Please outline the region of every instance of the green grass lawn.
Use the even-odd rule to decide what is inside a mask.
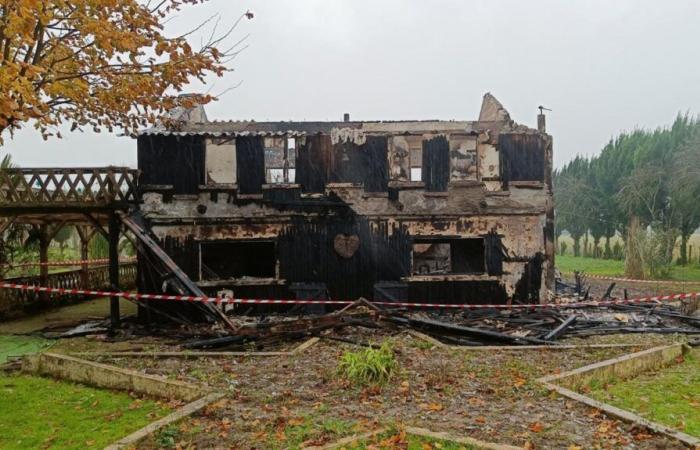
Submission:
[[[582,257],[576,257],[569,255],[556,255],[555,259],[557,268],[564,273],[571,272],[578,270],[590,275],[596,275],[618,277],[624,277],[624,261],[616,260],[610,260]],[[681,281],[700,281],[700,265],[695,264],[691,264],[687,266],[674,266],[671,273],[670,279]]]
[[[609,385],[602,389],[593,389],[589,395],[595,398],[621,408],[632,411],[648,419],[659,422],[694,436],[700,437],[700,351],[696,350],[686,356],[685,362],[661,370],[655,373],[644,374],[635,378]]]
[[[53,344],[53,342],[39,337],[27,336],[0,335],[0,364],[5,363],[9,357],[20,356],[28,354],[36,353],[49,347]]]
[[[14,449],[43,448],[78,449],[102,448],[155,420],[169,413],[169,409],[155,401],[135,399],[124,393],[105,390],[35,376],[17,375],[0,374],[0,449]]]

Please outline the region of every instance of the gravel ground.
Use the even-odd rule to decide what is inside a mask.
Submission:
[[[423,341],[408,335],[354,329],[338,336],[360,342],[392,341],[400,370],[385,387],[357,388],[337,374],[337,362],[344,352],[357,350],[359,346],[323,339],[304,353],[294,356],[181,359],[173,358],[155,359],[99,358],[100,361],[149,373],[207,385],[227,393],[226,398],[167,432],[152,437],[138,448],[156,448],[170,445],[182,448],[234,448],[239,449],[298,448],[304,445],[319,445],[356,432],[373,430],[381,426],[403,424],[529,448],[624,448],[645,449],[684,448],[671,440],[650,434],[544,390],[534,381],[537,377],[571,369],[631,352],[634,348],[556,350],[478,351],[432,348]],[[670,342],[678,337],[653,335],[599,336],[594,342],[636,343],[641,349],[650,345]],[[110,344],[82,338],[63,342],[59,347],[64,352],[72,349],[109,351]],[[150,349],[160,348],[156,339],[144,344]]]

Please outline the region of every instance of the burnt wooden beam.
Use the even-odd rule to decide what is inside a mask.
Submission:
[[[0,236],[2,236],[12,224],[14,224],[17,218],[16,216],[11,216],[13,217],[8,217],[7,220],[3,221],[0,225]]]
[[[206,297],[206,295],[162,249],[148,233],[145,229],[140,226],[133,218],[122,213],[116,213],[126,227],[138,240],[168,271],[173,274],[175,279],[181,287],[192,295],[202,297]],[[240,327],[235,324],[222,310],[211,304],[200,304],[202,308],[212,314],[227,325],[234,333],[238,333]]]
[[[408,318],[392,315],[382,317],[383,320],[400,325],[407,326],[414,328],[425,329],[431,330],[431,335],[455,335],[481,339],[491,342],[503,342],[517,345],[534,344],[538,345],[551,344],[550,342],[541,339],[524,336],[514,336],[490,330],[471,327],[467,327],[429,319],[422,319]]]
[[[47,224],[47,238],[49,242],[50,243],[55,237],[58,232],[66,225],[67,221],[66,220],[62,220],[56,224],[49,226]]]
[[[88,222],[92,224],[96,231],[103,235],[106,239],[109,239],[109,235],[108,231],[104,229],[102,225],[95,217],[90,214],[86,212],[85,211],[84,215],[88,221]],[[111,219],[111,214],[110,216],[110,221]]]
[[[553,330],[546,334],[542,339],[546,341],[554,341],[560,337],[576,322],[577,318],[575,315],[571,315],[558,326]]]
[[[614,282],[610,284],[602,298],[603,300],[611,298],[611,295],[616,283]]]

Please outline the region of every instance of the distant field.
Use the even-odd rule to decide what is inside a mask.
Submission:
[[[590,275],[596,275],[617,277],[624,276],[624,261],[580,257],[576,257],[568,255],[555,255],[556,267],[562,272],[583,271]],[[694,263],[687,266],[674,266],[671,273],[670,279],[682,281],[700,281],[700,265]]]
[[[692,249],[692,262],[700,262],[700,233],[694,233],[689,240],[689,245]],[[562,242],[566,243],[567,249],[565,254],[573,256],[573,240],[568,233],[565,233],[556,240],[558,241],[557,254],[559,254]],[[620,236],[616,236],[611,239],[611,248],[617,241],[622,245],[622,240]],[[677,246],[674,253],[676,257],[678,257],[679,251],[679,246]],[[599,246],[602,252],[604,244],[604,240],[601,240]],[[592,246],[592,238],[589,237],[589,246]],[[580,242],[582,252],[583,250],[583,239]]]

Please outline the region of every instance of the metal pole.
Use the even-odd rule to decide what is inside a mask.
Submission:
[[[119,220],[116,214],[112,212],[109,217],[109,227],[108,231],[109,237],[109,279],[112,291],[119,291],[119,260],[118,247],[120,231],[120,225]],[[120,318],[119,297],[110,297],[110,316],[112,329],[116,329],[120,327]]]

